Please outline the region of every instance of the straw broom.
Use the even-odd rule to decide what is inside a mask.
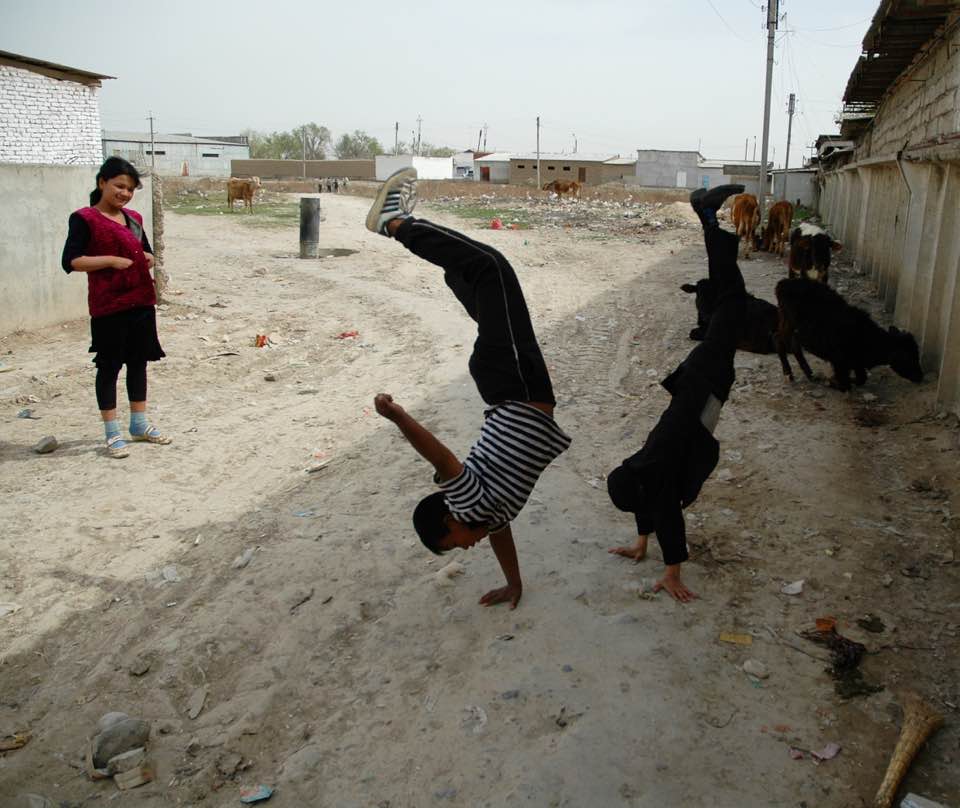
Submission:
[[[875,797],[875,808],[888,808],[892,806],[895,795],[916,755],[923,744],[944,723],[944,717],[914,692],[906,692],[901,695],[904,717],[899,738],[882,783]]]

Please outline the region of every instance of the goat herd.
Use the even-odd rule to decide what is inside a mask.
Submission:
[[[893,326],[885,330],[872,320],[868,313],[847,303],[828,283],[831,254],[843,247],[822,228],[805,222],[791,230],[795,206],[784,200],[771,207],[766,227],[757,237],[760,221],[757,198],[751,194],[741,194],[733,198],[732,218],[735,231],[744,243],[744,257],[749,258],[751,248],[765,249],[782,256],[789,244],[788,278],[778,282],[775,290],[777,306],[751,295],[745,310],[746,319],[738,349],[763,354],[778,353],[785,378],[793,381],[793,373],[787,358],[788,351],[792,352],[807,378],[812,380],[813,373],[804,355],[804,349],[830,363],[833,371],[831,386],[843,391],[849,390],[851,372],[857,385],[865,384],[868,369],[886,364],[901,376],[915,383],[923,381],[918,345],[912,335]],[[683,284],[682,290],[696,295],[697,327],[690,332],[691,339],[703,339],[716,304],[716,294],[709,279],[701,279],[695,284]]]

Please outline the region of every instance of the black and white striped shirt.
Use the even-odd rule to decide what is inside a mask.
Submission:
[[[549,415],[530,405],[515,401],[509,401],[487,409],[480,437],[470,450],[461,473],[455,478],[438,483],[443,492],[450,512],[458,521],[485,524],[495,533],[516,517],[526,503],[540,475],[551,462],[569,447],[571,440]]]

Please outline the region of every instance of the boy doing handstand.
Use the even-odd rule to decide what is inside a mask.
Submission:
[[[510,524],[526,503],[542,471],[570,445],[570,439],[553,420],[555,401],[551,383],[515,271],[500,253],[457,232],[411,215],[415,202],[416,169],[400,169],[386,180],[365,221],[369,230],[396,239],[413,254],[444,269],[445,282],[477,325],[478,333],[468,367],[487,408],[479,437],[463,461],[384,392],[373,400],[378,413],[394,423],[416,451],[435,467],[434,479],[440,489],[421,500],[413,514],[413,524],[424,545],[438,555],[456,547],[468,549],[487,536],[506,579],[506,586],[487,592],[479,602],[487,606],[507,602],[514,609],[522,596],[522,582]]]
[[[689,558],[682,510],[696,499],[702,486],[718,463],[719,445],[713,434],[720,412],[735,379],[734,357],[744,318],[747,297],[743,279],[737,264],[738,236],[719,228],[716,214],[726,198],[744,190],[742,185],[722,185],[708,191],[699,188],[689,199],[703,226],[710,278],[720,294],[705,337],[662,383],[673,398],[641,449],[608,475],[608,493],[617,509],[635,514],[638,537],[633,546],[612,548],[610,552],[639,561],[645,558],[649,533],[656,532],[666,567],[664,576],[655,584],[654,591],[667,590],[677,601],[688,602],[697,596],[681,582],[680,567]]]

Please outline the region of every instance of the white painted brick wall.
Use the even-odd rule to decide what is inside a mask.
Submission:
[[[928,59],[910,74],[883,103],[874,121],[871,131],[857,150],[856,159],[885,156],[898,151],[907,143],[918,144],[940,136],[960,132],[960,29],[954,29],[951,35],[935,47]]]
[[[101,125],[97,88],[70,81],[60,80],[12,66],[0,65],[0,163],[21,163],[98,165],[102,162]]]

